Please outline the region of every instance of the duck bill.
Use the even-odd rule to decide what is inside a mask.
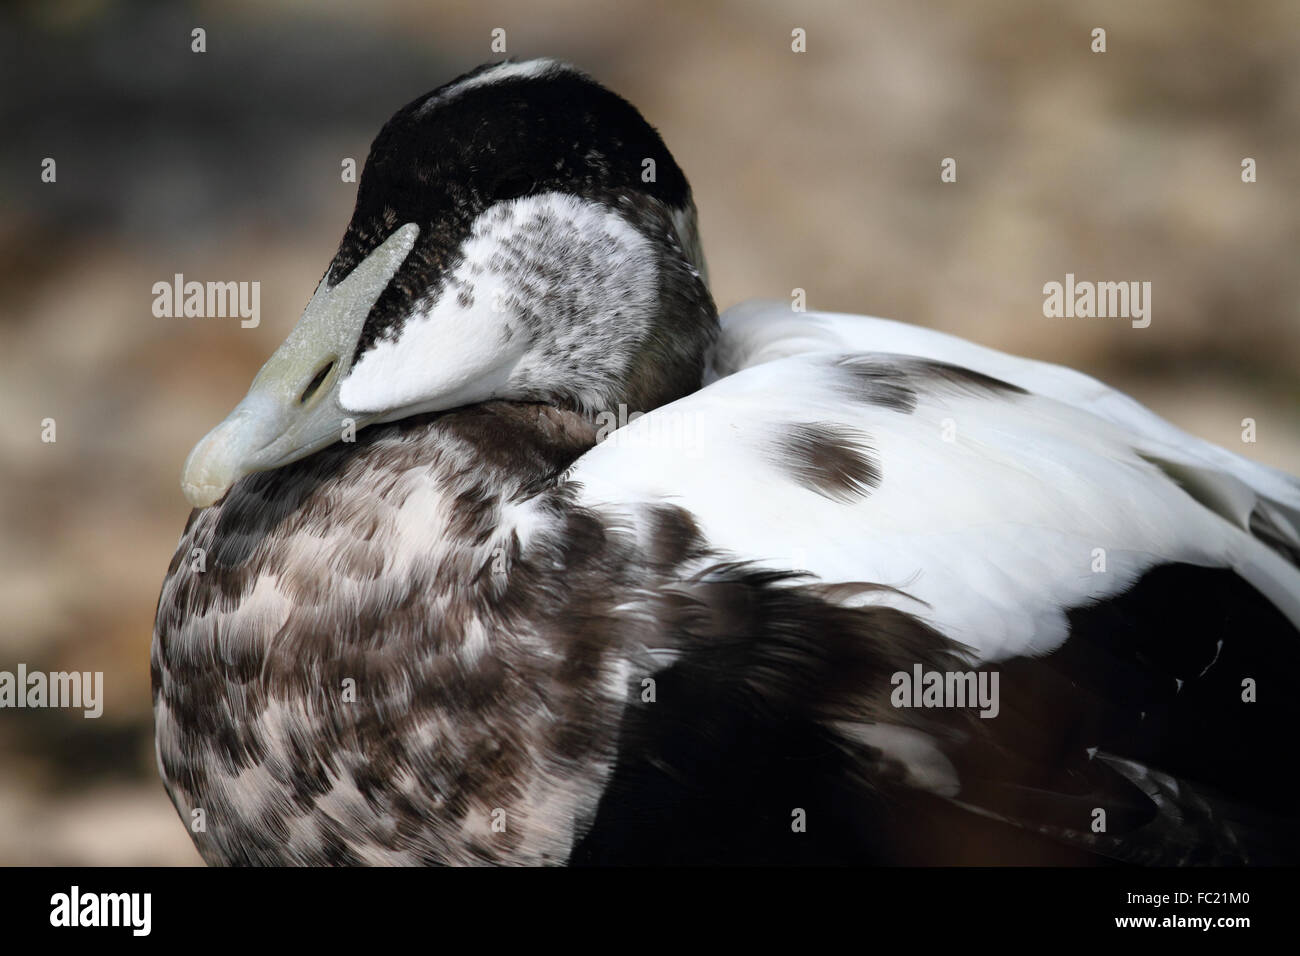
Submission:
[[[334,287],[322,281],[292,332],[257,374],[247,394],[221,423],[211,430],[191,451],[182,470],[181,488],[192,506],[202,508],[216,503],[245,475],[286,465],[339,441],[344,434],[377,420],[378,416],[351,412],[340,403],[339,392],[368,314],[409,254],[420,229],[413,223],[401,226]]]

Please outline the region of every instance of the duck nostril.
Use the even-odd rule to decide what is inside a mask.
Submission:
[[[334,367],[335,360],[331,359],[323,366],[320,369],[306,387],[300,397],[300,404],[304,404],[317,392],[324,381]]]

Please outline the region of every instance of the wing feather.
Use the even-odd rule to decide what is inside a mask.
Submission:
[[[864,582],[885,586],[862,599],[910,610],[984,660],[1050,652],[1067,637],[1066,610],[1120,593],[1154,565],[1172,561],[1234,569],[1300,623],[1300,571],[1248,531],[1249,514],[1257,493],[1239,476],[1203,462],[1180,472],[1199,475],[1200,492],[1188,493],[1168,459],[1154,456],[1150,440],[1085,408],[999,381],[984,372],[901,354],[809,352],[752,364],[625,426],[578,460],[568,477],[581,483],[582,501],[649,533],[645,515],[666,502],[690,511],[711,546],[732,558],[784,570],[808,571],[826,584]]]

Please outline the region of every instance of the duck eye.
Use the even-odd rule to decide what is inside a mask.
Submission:
[[[318,390],[334,366],[335,360],[331,359],[320,369],[306,387],[299,398],[300,404],[305,404]]]

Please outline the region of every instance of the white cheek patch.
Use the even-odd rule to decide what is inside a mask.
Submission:
[[[369,414],[406,410],[441,410],[496,398],[514,398],[547,371],[540,355],[528,354],[535,341],[564,352],[593,348],[597,331],[590,325],[611,301],[629,313],[644,312],[654,300],[657,275],[649,241],[612,209],[567,194],[548,193],[497,204],[477,217],[462,247],[463,259],[442,285],[436,299],[423,299],[405,320],[395,339],[380,340],[361,355],[340,386],[339,401],[346,410]],[[543,301],[564,301],[571,307],[562,315],[547,315],[538,308]]]
[[[422,405],[444,398],[449,404],[430,405],[430,411],[485,399],[504,386],[514,359],[518,357],[506,340],[508,334],[503,314],[492,311],[492,298],[499,293],[499,282],[483,283],[476,290],[486,294],[482,299],[475,293],[473,304],[466,308],[457,301],[457,292],[452,288],[436,301],[423,301],[419,310],[408,317],[398,339],[380,341],[362,355],[340,387],[340,404],[346,409],[365,414]]]

